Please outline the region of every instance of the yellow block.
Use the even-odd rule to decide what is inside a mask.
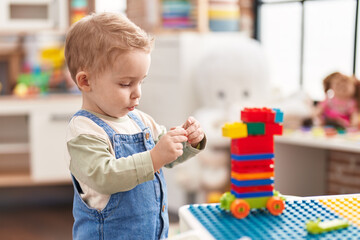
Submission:
[[[345,218],[359,227],[360,227],[360,197],[349,197],[347,198],[331,198],[319,199],[319,201],[325,205]]]
[[[223,194],[223,192],[210,192],[207,196],[207,203],[219,203],[220,201],[220,199]]]
[[[230,10],[209,10],[209,18],[212,19],[238,19],[240,16],[240,12],[236,10],[228,11]]]
[[[45,48],[41,50],[41,60],[46,62],[46,61],[51,63],[53,68],[57,69],[61,68],[64,63],[64,48],[60,47],[51,47],[49,48]]]
[[[254,173],[241,173],[231,172],[231,177],[237,180],[247,180],[264,179],[268,179],[272,177],[274,177],[274,172],[270,172]]]
[[[248,136],[247,133],[247,126],[245,123],[239,122],[235,122],[233,123],[225,123],[223,127],[222,128],[222,134],[224,137],[237,138],[244,138]]]

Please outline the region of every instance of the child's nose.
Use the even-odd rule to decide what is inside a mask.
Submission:
[[[140,98],[141,96],[141,86],[137,86],[133,91],[131,97],[134,98]]]

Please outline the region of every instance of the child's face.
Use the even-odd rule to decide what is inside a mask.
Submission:
[[[337,98],[350,98],[353,96],[355,89],[355,85],[350,81],[345,81],[341,79],[333,79],[331,83],[331,89],[333,89],[334,93]]]
[[[91,106],[91,110],[113,117],[123,117],[135,108],[139,103],[141,95],[141,85],[149,70],[150,64],[150,54],[140,50],[135,50],[120,55],[116,60],[112,68],[111,67],[102,74],[99,74],[92,82],[91,92],[89,94],[89,98]]]

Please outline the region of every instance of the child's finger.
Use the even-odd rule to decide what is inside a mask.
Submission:
[[[178,136],[174,136],[172,137],[173,141],[173,142],[178,143],[187,142],[188,140],[189,139],[185,136],[182,135]]]
[[[197,135],[196,137],[190,140],[187,141],[191,144],[196,143],[197,143],[201,142],[204,136],[202,135]]]
[[[172,136],[181,135],[186,136],[187,134],[186,130],[184,128],[180,127],[175,127],[177,128],[171,128],[169,132],[168,133]]]
[[[198,128],[197,130],[193,132],[189,135],[188,136],[188,140],[190,143],[198,141],[201,141],[204,136],[204,134],[201,128]]]
[[[193,122],[194,123],[190,125],[186,130],[188,135],[189,135],[193,132],[197,131],[197,128],[198,130],[200,126],[199,122],[195,122],[197,121]]]
[[[191,125],[194,123],[195,119],[194,118],[190,116],[182,126],[185,130],[186,129]]]

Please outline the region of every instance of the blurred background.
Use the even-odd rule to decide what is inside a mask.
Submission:
[[[351,124],[327,124],[318,112],[319,107],[324,101],[336,98],[338,89],[324,89],[323,80],[331,73],[340,72],[352,79],[354,91],[346,95],[342,100],[340,108],[346,108],[348,102],[359,102],[360,52],[358,45],[359,0],[115,0],[0,0],[0,233],[1,239],[71,239],[73,190],[69,173],[64,160],[65,142],[65,128],[70,118],[81,106],[80,93],[69,76],[64,60],[64,41],[66,32],[70,25],[90,13],[108,11],[126,14],[131,20],[155,37],[155,45],[150,72],[143,87],[143,95],[139,108],[154,117],[157,122],[169,128],[182,124],[190,114],[199,120],[206,133],[208,141],[207,149],[196,157],[173,169],[166,169],[165,173],[168,185],[170,221],[176,224],[178,220],[177,210],[181,205],[192,203],[217,202],[220,194],[229,189],[230,171],[229,140],[222,137],[220,128],[225,122],[240,121],[240,110],[244,107],[278,107],[284,111],[284,135],[275,139],[276,164],[275,173],[275,188],[284,194],[303,196],[360,192],[360,137],[357,120]]]

